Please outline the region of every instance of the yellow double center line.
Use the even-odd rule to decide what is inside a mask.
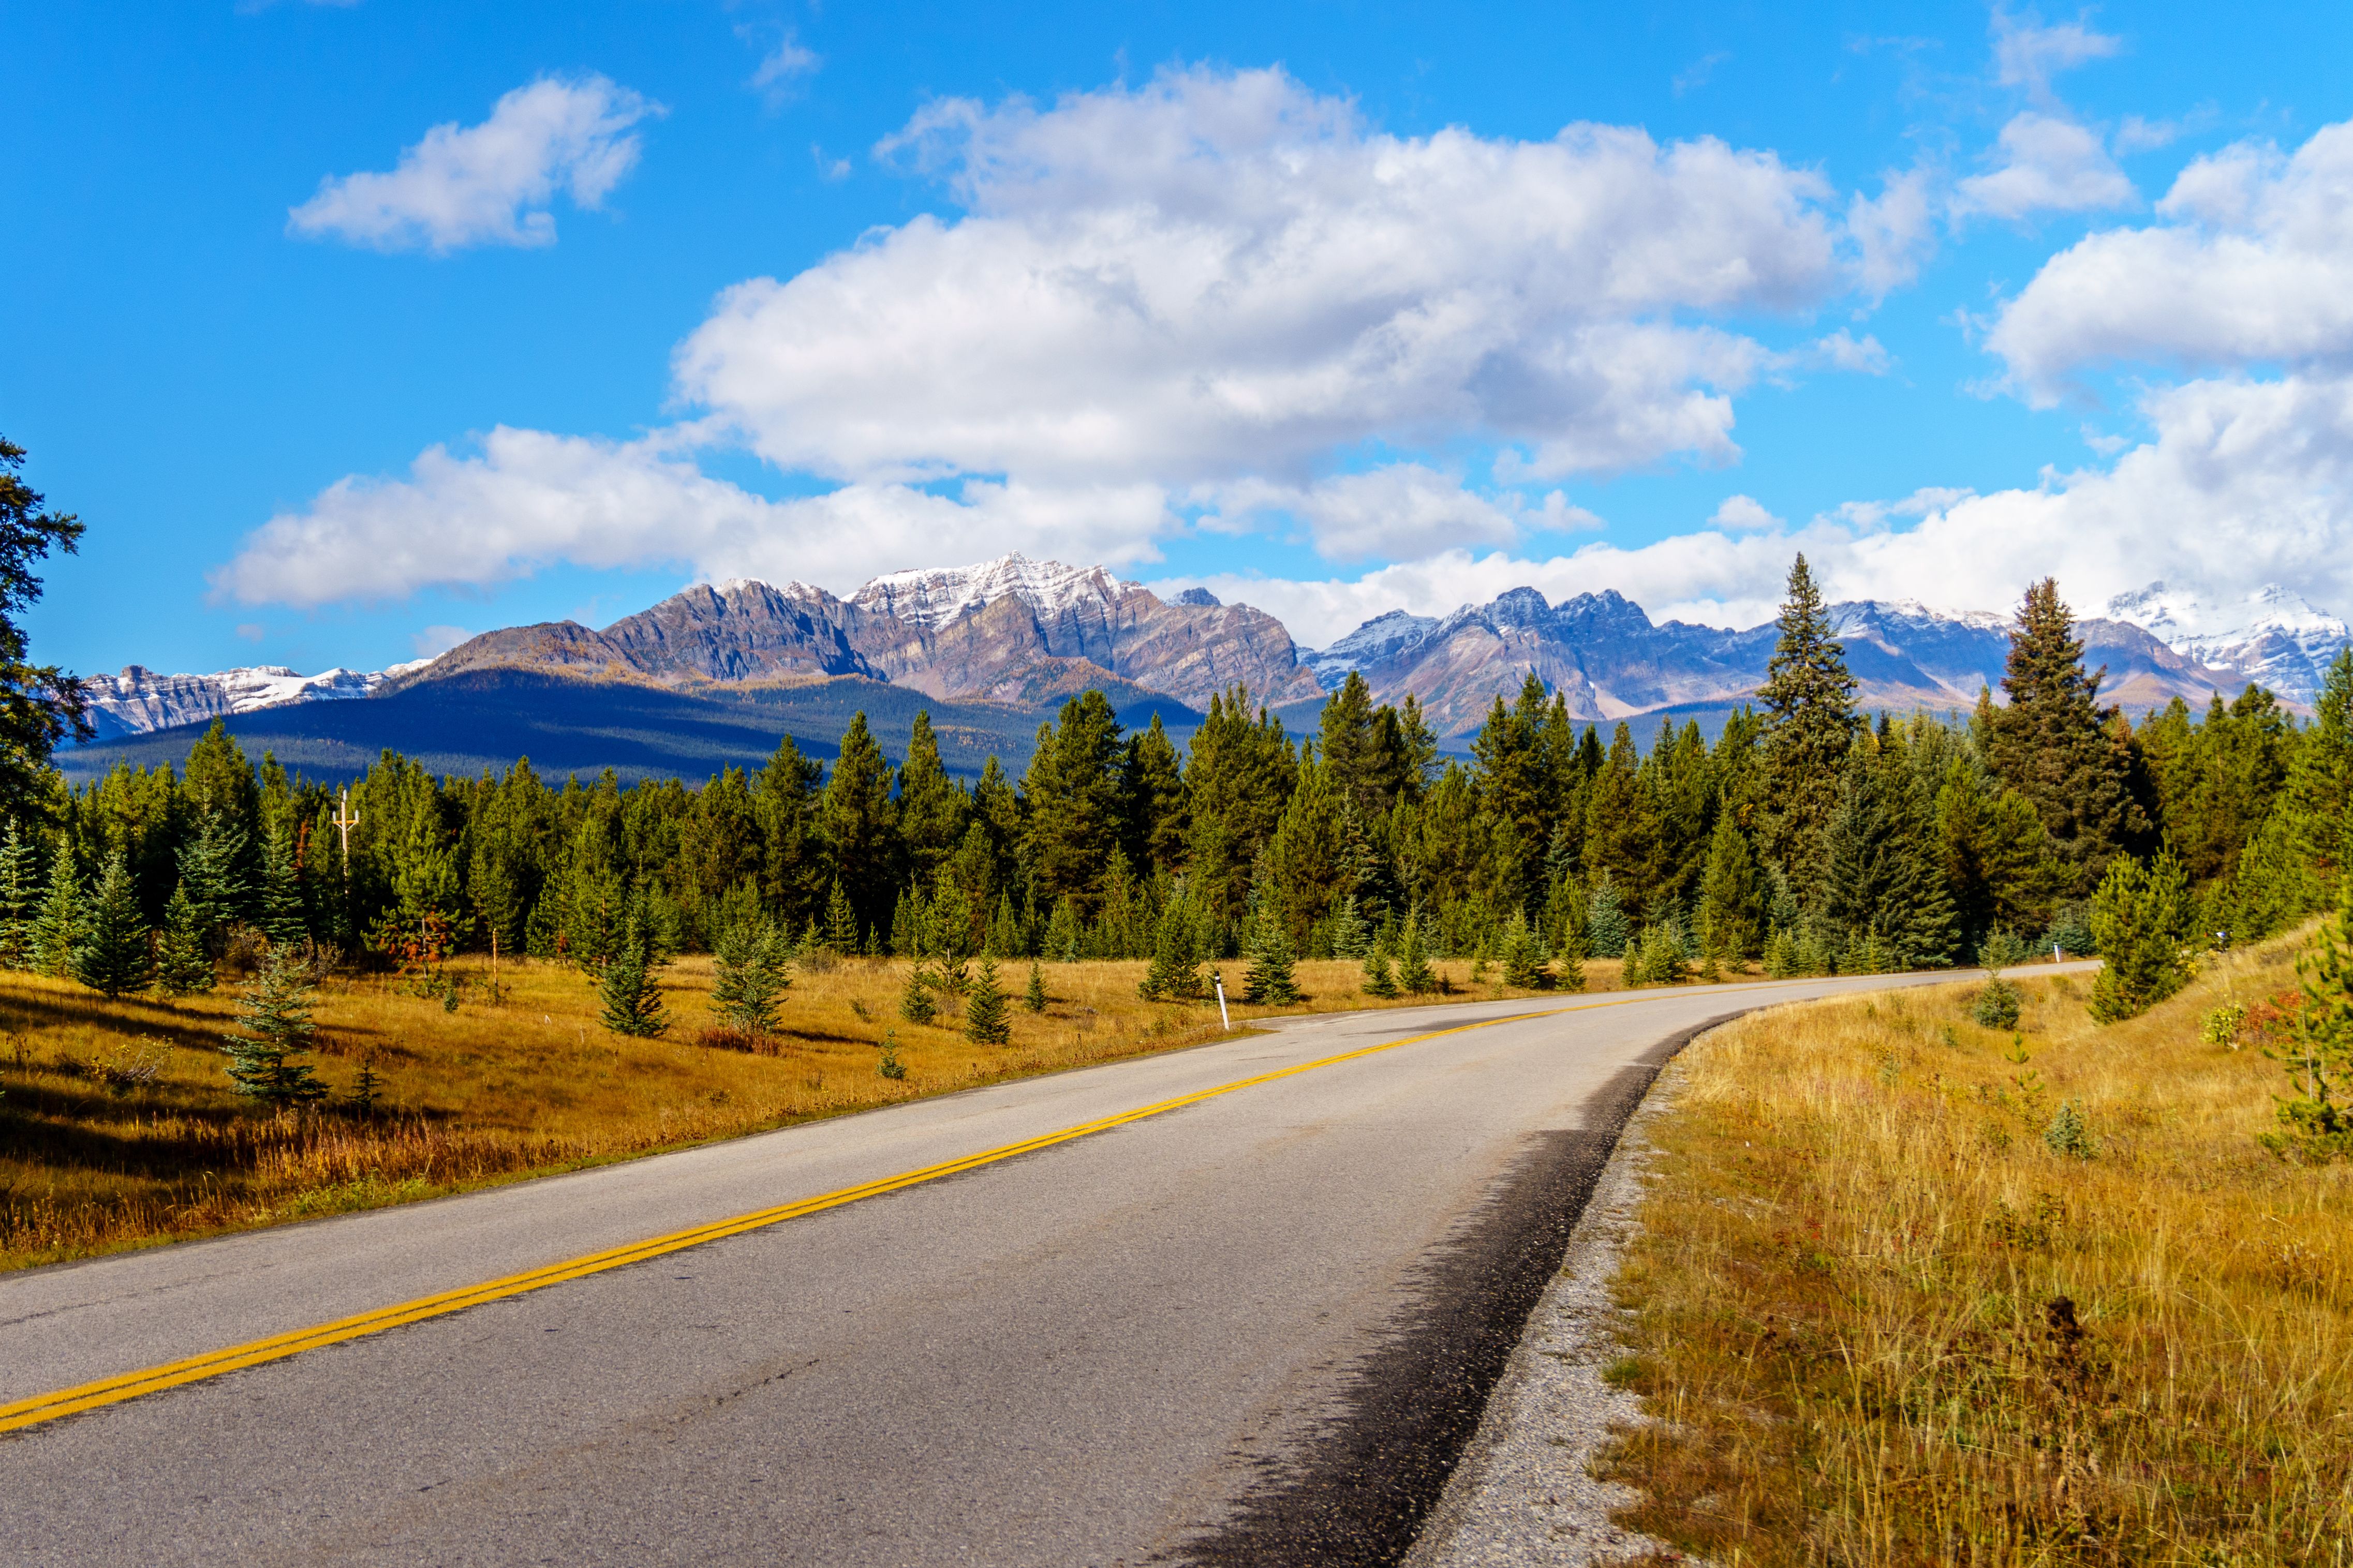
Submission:
[[[1414,1044],[1502,1024],[1661,999],[1652,994],[1509,1015],[1370,1046],[1189,1093],[986,1151],[797,1201],[755,1211],[491,1280],[159,1365],[0,1405],[0,1432],[12,1431],[565,1282],[884,1194],[1051,1147],[1241,1090]]]

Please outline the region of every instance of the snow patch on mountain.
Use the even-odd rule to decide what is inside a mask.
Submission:
[[[1303,658],[1326,690],[1338,689],[1351,671],[1383,661],[1408,646],[1422,640],[1440,626],[1440,618],[1416,616],[1401,610],[1394,610],[1367,621],[1319,653],[1303,650]]]
[[[2353,626],[2279,584],[2266,584],[2238,600],[2214,604],[2160,581],[2110,600],[2108,617],[2141,626],[2182,656],[2208,667],[2242,673],[2292,701],[2309,704],[2316,699],[2330,663],[2353,642]]]
[[[283,666],[246,667],[208,674],[160,674],[137,665],[126,666],[119,675],[89,677],[84,679],[100,739],[150,731],[175,725],[301,702],[358,699],[370,695],[387,679],[427,667],[432,660],[420,658],[377,671],[357,671],[338,668],[307,676]]]
[[[1103,566],[1075,567],[1054,562],[1035,562],[1015,552],[993,561],[963,567],[903,571],[874,578],[853,594],[850,603],[928,628],[937,628],[966,612],[1008,596],[1018,598],[1039,616],[1050,619],[1092,602],[1108,605],[1134,584],[1124,584]]]

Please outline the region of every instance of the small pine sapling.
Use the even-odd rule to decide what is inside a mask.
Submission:
[[[1033,957],[1024,994],[1024,1003],[1032,1014],[1043,1014],[1049,1002],[1039,963]]]
[[[1270,918],[1261,921],[1261,929],[1245,973],[1242,1001],[1261,1005],[1290,1005],[1301,1000],[1294,972],[1294,956],[1289,935],[1280,920]]]
[[[602,1005],[601,1022],[612,1033],[630,1037],[653,1038],[665,1034],[670,1022],[656,978],[650,970],[649,944],[637,920],[630,920],[618,950],[607,963],[599,988]]]
[[[109,861],[90,906],[86,923],[72,953],[72,972],[79,983],[111,999],[146,987],[153,967],[149,931],[142,912],[124,852],[118,851]]]
[[[385,1079],[375,1071],[371,1061],[364,1059],[343,1102],[343,1109],[352,1115],[373,1118],[385,1088]]]
[[[188,896],[185,884],[176,886],[167,906],[157,948],[155,980],[158,988],[173,998],[211,991],[216,984],[216,973],[206,947],[201,911]]]
[[[37,854],[33,841],[23,836],[13,821],[0,845],[0,965],[13,969],[25,967],[28,957],[33,924],[39,901]]]
[[[1504,984],[1520,989],[1538,989],[1545,984],[1545,969],[1535,938],[1523,912],[1515,911],[1505,931],[1502,952]]]
[[[878,1074],[886,1079],[900,1080],[907,1077],[907,1068],[898,1057],[895,1031],[886,1030],[880,1044],[881,1054],[878,1063]]]
[[[744,920],[727,929],[714,954],[713,1009],[725,1026],[749,1037],[754,1047],[777,1027],[777,1003],[791,983],[779,931],[765,921]]]
[[[1417,915],[1408,920],[1401,941],[1398,956],[1398,984],[1407,994],[1422,995],[1440,994],[1444,984],[1429,962]]]
[[[1582,993],[1588,985],[1583,965],[1585,954],[1583,939],[1580,934],[1571,931],[1566,933],[1556,955],[1557,969],[1554,983],[1561,989],[1572,993]]]
[[[2021,998],[2017,987],[1997,973],[1978,993],[1972,1005],[1971,1015],[1974,1022],[1984,1027],[2014,1031],[2021,1016]]]
[[[937,1006],[932,995],[935,979],[927,965],[918,961],[912,968],[900,997],[900,1014],[903,1020],[915,1024],[929,1024],[937,1016]]]
[[[311,1014],[313,992],[307,965],[284,950],[270,950],[258,975],[241,988],[236,1031],[224,1037],[231,1058],[227,1070],[242,1093],[274,1109],[298,1107],[320,1101],[328,1092],[310,1064],[294,1059],[311,1051],[316,1029]]]
[[[1009,1010],[1008,995],[998,982],[996,958],[984,957],[969,987],[965,1009],[965,1037],[976,1044],[1002,1046],[1009,1041]]]
[[[35,970],[56,978],[70,974],[74,951],[79,941],[85,918],[79,876],[70,847],[61,841],[52,862],[48,889],[34,922],[29,945]]]

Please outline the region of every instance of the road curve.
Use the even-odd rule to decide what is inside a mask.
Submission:
[[[1710,1019],[1782,1000],[1962,978],[1947,974],[1729,985],[1303,1017],[1235,1041],[944,1097],[673,1154],[445,1200],[0,1277],[0,1405],[1029,1141],[1204,1090],[1345,1057],[956,1174],[0,1436],[0,1554],[12,1563],[223,1563],[1051,1564],[1395,1562],[1437,1493],[1621,1122],[1673,1044]]]

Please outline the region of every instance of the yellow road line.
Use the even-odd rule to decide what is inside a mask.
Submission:
[[[12,1431],[554,1285],[900,1190],[1053,1146],[1254,1087],[1408,1046],[1487,1026],[1694,994],[1687,991],[1659,991],[1616,1000],[1519,1013],[1384,1042],[1219,1085],[949,1161],[519,1273],[174,1362],[0,1405],[0,1432]]]

